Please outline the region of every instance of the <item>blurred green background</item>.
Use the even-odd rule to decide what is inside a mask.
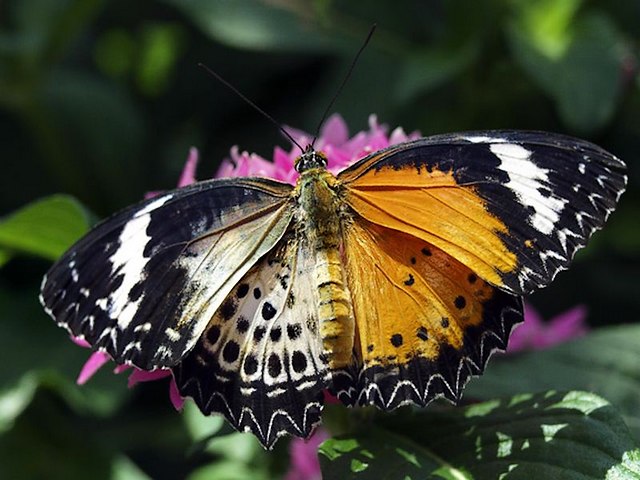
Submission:
[[[556,131],[592,140],[628,162],[630,187],[607,226],[578,257],[573,267],[530,301],[547,317],[580,303],[588,306],[591,327],[636,322],[640,308],[640,80],[639,72],[640,4],[637,0],[611,2],[571,0],[334,1],[182,0],[5,0],[0,5],[0,218],[35,200],[57,192],[72,195],[85,207],[70,205],[92,222],[142,198],[144,192],[174,187],[191,145],[200,148],[199,178],[210,178],[233,144],[269,159],[275,144],[290,149],[272,125],[196,65],[199,61],[213,68],[280,122],[312,132],[373,22],[379,27],[333,110],[343,114],[353,133],[366,128],[368,115],[375,112],[382,123],[428,134],[471,129],[514,128]],[[280,445],[275,455],[264,456],[249,437],[232,435],[215,445],[196,442],[217,429],[229,433],[217,419],[204,422],[191,410],[182,417],[171,410],[163,381],[126,390],[126,378],[113,376],[106,368],[82,389],[72,383],[88,353],[70,343],[41,310],[37,301],[39,281],[55,254],[5,238],[0,231],[0,427],[0,478],[81,478],[90,470],[94,478],[204,478],[212,468],[222,469],[211,478],[270,478],[287,470],[286,445]]]

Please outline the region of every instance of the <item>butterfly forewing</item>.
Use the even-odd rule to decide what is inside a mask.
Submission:
[[[265,446],[270,447],[284,432],[307,438],[320,419],[323,392],[328,382],[328,372],[322,356],[322,344],[318,330],[316,291],[313,279],[311,257],[303,239],[291,235],[259,262],[245,275],[215,314],[195,347],[174,370],[176,380],[181,393],[194,399],[204,413],[222,413],[236,429],[252,431]]]
[[[106,351],[119,363],[130,363],[147,370],[172,366],[192,347],[213,314],[242,275],[279,241],[291,220],[291,210],[288,205],[290,186],[271,181],[255,179],[205,182],[166,193],[119,213],[100,224],[68,251],[49,271],[43,282],[41,299],[45,308],[58,324],[67,328],[72,335],[86,339],[93,347]]]
[[[591,234],[602,226],[624,189],[626,182],[623,163],[611,154],[588,142],[560,135],[538,132],[493,131],[434,136],[395,146],[375,153],[340,173],[338,177],[347,187],[346,200],[359,215],[374,223],[414,235],[440,248],[469,267],[484,279],[505,290],[517,294],[527,293],[550,282],[558,271],[566,268],[577,249],[585,245]]]

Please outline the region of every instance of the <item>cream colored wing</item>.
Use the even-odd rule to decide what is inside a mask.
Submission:
[[[192,397],[204,413],[218,412],[224,415],[237,430],[251,430],[267,448],[271,448],[278,437],[286,433],[307,438],[320,420],[323,391],[327,385],[329,376],[319,334],[317,311],[317,289],[314,283],[314,262],[307,246],[291,236],[281,240],[277,247],[251,269],[235,286],[216,313],[194,348],[173,371],[181,394]]]

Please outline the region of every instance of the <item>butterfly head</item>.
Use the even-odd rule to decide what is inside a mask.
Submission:
[[[305,148],[303,152],[295,161],[295,170],[300,173],[313,169],[319,168],[324,169],[327,165],[327,158],[325,154],[315,150],[312,143]]]

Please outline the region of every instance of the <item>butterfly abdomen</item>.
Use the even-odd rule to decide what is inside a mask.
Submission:
[[[314,256],[314,277],[316,288],[316,296],[319,331],[322,340],[325,359],[333,369],[347,366],[352,360],[355,327],[351,297],[346,283],[340,249],[342,234],[339,214],[340,202],[337,192],[337,183],[335,177],[323,168],[304,171],[298,183],[298,201],[301,220],[299,233],[308,247],[309,254]]]

